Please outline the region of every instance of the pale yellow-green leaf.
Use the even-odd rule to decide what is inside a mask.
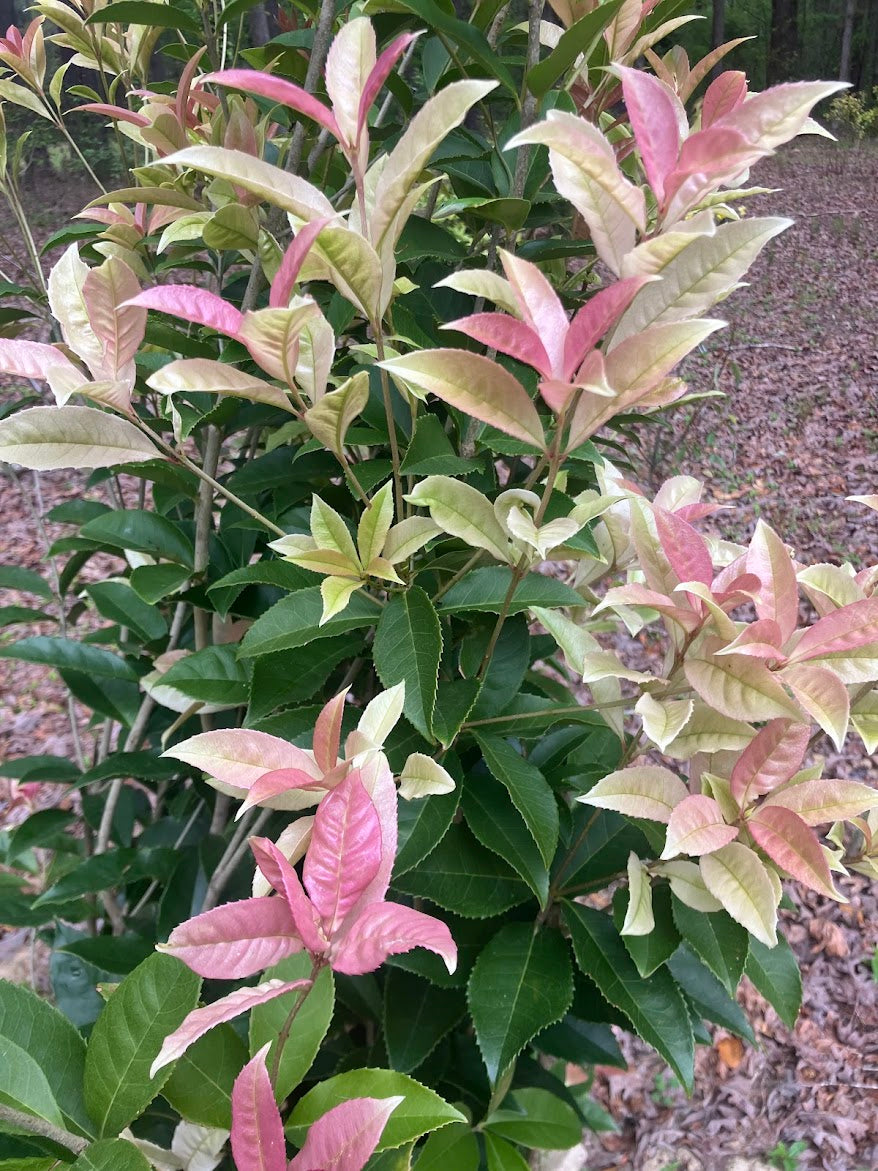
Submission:
[[[847,735],[850,714],[850,698],[846,687],[838,675],[827,666],[806,663],[789,666],[782,673],[782,677],[802,707],[832,739],[839,752]]]
[[[291,412],[295,411],[286,394],[282,389],[226,363],[206,358],[177,359],[162,367],[146,381],[149,386],[160,393],[171,395],[182,392],[206,393],[241,398],[254,402],[259,402]]]
[[[99,368],[103,357],[103,346],[92,328],[83,291],[89,270],[79,255],[78,248],[75,242],[67,248],[50,272],[48,282],[49,305],[53,316],[60,325],[63,339],[74,352],[83,359],[92,371]]]
[[[380,245],[385,234],[396,235],[402,226],[397,222],[400,209],[411,187],[419,177],[439,143],[463,120],[470,108],[494,89],[497,82],[464,80],[452,83],[428,100],[412,120],[383,165],[375,188],[374,207],[369,227],[371,238],[376,246]]]
[[[310,516],[311,533],[318,547],[337,551],[354,564],[359,564],[359,558],[350,531],[341,515],[323,501],[318,495],[314,494],[312,498],[312,504]]]
[[[201,239],[204,225],[210,218],[211,212],[200,212],[184,216],[168,225],[163,231],[156,249],[157,253],[161,254],[174,244],[190,242]]]
[[[768,805],[780,805],[795,812],[810,826],[825,824],[832,821],[848,820],[878,807],[878,790],[867,784],[842,779],[816,778],[792,785],[770,794],[764,803]]]
[[[289,306],[284,308],[268,308],[246,312],[243,317],[238,332],[254,359],[269,375],[282,381],[291,387],[294,383],[298,359],[300,337],[305,326],[319,314],[319,309],[311,298],[295,297]]]
[[[399,793],[402,798],[407,800],[424,798],[428,796],[451,792],[455,787],[455,781],[446,770],[430,757],[420,753],[413,753],[407,758],[399,778]]]
[[[362,582],[345,577],[330,576],[325,578],[321,584],[321,594],[323,601],[323,610],[319,625],[325,624],[330,618],[344,610],[348,604],[353,593],[362,587]]]
[[[740,815],[740,808],[731,794],[730,782],[728,778],[709,771],[701,772],[702,787],[719,805],[725,819],[730,824],[736,822]]]
[[[366,405],[369,395],[369,380],[367,371],[361,371],[352,376],[336,390],[327,393],[313,406],[305,412],[305,421],[312,434],[330,450],[337,455],[342,454],[346,434],[352,423]]]
[[[697,863],[684,860],[674,860],[661,863],[652,867],[653,873],[667,877],[673,894],[686,905],[695,910],[707,913],[715,912],[722,909],[722,905],[707,889]]]
[[[600,780],[588,793],[576,798],[580,802],[627,815],[667,823],[673,808],[688,796],[688,791],[682,780],[668,769],[654,765],[639,765],[617,770]]]
[[[416,516],[397,523],[390,529],[384,547],[384,556],[387,561],[394,565],[406,560],[442,531],[431,518]]]
[[[316,218],[333,217],[336,212],[326,197],[313,185],[284,170],[241,151],[215,146],[192,146],[163,158],[163,165],[185,167],[212,175],[244,188],[268,202],[306,222]]]
[[[629,855],[627,865],[629,900],[623,924],[620,930],[620,935],[637,936],[649,935],[653,931],[655,924],[652,903],[652,890],[649,875],[637,854],[632,851]]]
[[[713,234],[690,236],[688,244],[655,272],[663,279],[646,284],[637,294],[613,332],[613,345],[632,335],[660,322],[678,321],[704,313],[731,291],[742,278],[765,245],[774,237],[791,225],[792,221],[774,217],[745,219],[719,226]]]
[[[509,280],[487,269],[461,270],[451,274],[436,283],[435,288],[446,287],[491,302],[515,317],[521,318],[521,311]]]
[[[380,309],[383,272],[380,257],[364,237],[346,227],[328,226],[322,230],[310,253],[303,270],[302,279],[316,279],[317,266],[323,266],[323,279],[329,280],[343,297],[348,300],[369,320],[374,320]]]
[[[23,86],[15,83],[8,79],[0,79],[0,99],[9,101],[44,119],[52,120],[52,115],[39,99],[35,93]]]
[[[819,563],[800,570],[797,575],[798,582],[821,615],[862,599],[864,595],[854,577],[852,568],[823,563]]]
[[[358,723],[357,732],[374,748],[380,748],[396,725],[401,717],[405,698],[405,684],[401,682],[375,696],[367,705]]]
[[[670,699],[658,700],[648,693],[644,693],[637,702],[634,709],[641,718],[645,735],[663,752],[687,724],[693,712],[693,701],[687,698],[676,700]]]
[[[751,725],[743,721],[725,716],[697,700],[690,718],[682,730],[664,749],[674,759],[687,760],[699,752],[710,753],[722,751],[743,751],[753,738],[755,732]]]
[[[364,508],[358,524],[357,545],[361,564],[366,566],[375,558],[380,556],[393,521],[394,511],[392,482],[388,482],[374,494],[368,506]]]
[[[533,402],[525,389],[512,374],[486,357],[468,351],[451,349],[417,351],[379,364],[408,384],[435,395],[450,405],[542,451],[545,442],[542,423]]]
[[[66,405],[59,407],[34,407],[16,413],[0,421],[0,461],[17,464],[34,470],[47,470],[63,468],[101,468],[133,462],[164,458],[156,447],[130,422],[91,407]]]
[[[764,721],[776,718],[789,718],[800,720],[800,711],[784,690],[780,682],[762,663],[747,656],[720,656],[710,651],[718,648],[717,639],[705,643],[698,655],[688,656],[684,663],[684,672],[688,681],[704,701],[726,717],[751,721]]]
[[[706,886],[730,916],[743,926],[756,938],[770,948],[776,946],[776,912],[779,899],[779,884],[753,850],[738,842],[733,842],[719,850],[701,857],[699,865]]]
[[[446,476],[427,476],[405,497],[409,502],[429,509],[432,518],[442,531],[459,538],[474,547],[483,549],[504,563],[508,561],[509,551],[508,538],[496,519],[491,502],[481,493],[467,484]]]
[[[325,72],[327,92],[331,100],[333,112],[344,139],[349,144],[356,144],[359,103],[369,75],[376,61],[376,43],[375,34],[370,21],[364,17],[357,17],[346,22],[335,36],[327,57]]]
[[[863,742],[867,752],[872,753],[878,749],[878,690],[873,689],[855,703],[852,708],[851,715],[851,724]]]

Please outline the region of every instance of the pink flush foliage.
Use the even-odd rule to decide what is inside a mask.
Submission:
[[[390,1116],[404,1099],[396,1096],[381,1099],[365,1097],[351,1099],[337,1105],[311,1124],[303,1147],[291,1161],[287,1162],[283,1125],[277,1106],[266,1062],[268,1046],[264,1046],[243,1069],[236,1080],[232,1094],[232,1120],[231,1143],[237,1171],[361,1171],[375,1150]]]

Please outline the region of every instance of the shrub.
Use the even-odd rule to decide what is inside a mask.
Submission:
[[[749,167],[812,124],[810,109],[839,86],[804,82],[749,95],[743,74],[727,71],[696,95],[729,45],[692,66],[678,49],[656,54],[678,24],[677,3],[556,3],[557,27],[533,3],[524,33],[497,5],[478,6],[468,24],[429,4],[375,5],[333,27],[333,5],[322,3],[317,22],[231,60],[240,2],[221,11],[125,1],[91,9],[48,0],[37,6],[101,86],[75,92],[135,146],[130,184],[91,203],[46,284],[55,341],[0,340],[2,369],[49,386],[54,405],[16,405],[0,423],[0,458],[28,469],[89,468],[87,492],[53,513],[76,528],[49,549],[57,581],[6,566],[5,581],[54,603],[58,632],[5,644],[0,655],[54,666],[93,720],[72,761],[28,757],[16,767],[19,785],[64,781],[81,797],[81,815],[37,811],[3,839],[7,921],[40,929],[53,943],[56,976],[72,958],[92,979],[53,1008],[14,985],[0,985],[3,1157],[45,1167],[56,1153],[84,1168],[213,1167],[233,1157],[240,1171],[290,1168],[523,1167],[522,1149],[574,1146],[589,1109],[564,1080],[564,1064],[623,1064],[613,1026],[638,1031],[689,1089],[706,1020],[753,1039],[733,993],[744,971],[790,1023],[798,1012],[799,969],[776,923],[786,878],[838,899],[834,875],[874,872],[874,790],[804,764],[815,735],[843,742],[850,724],[874,748],[878,651],[877,571],[800,564],[765,522],[743,546],[698,532],[711,507],[696,480],[675,476],[650,500],[631,479],[625,456],[652,413],[687,399],[678,364],[723,324],[707,315],[789,220],[738,216]],[[57,73],[45,94],[40,18],[4,48],[6,98],[61,111]],[[657,630],[665,657],[648,672],[626,665],[613,632]],[[182,34],[164,49],[186,63],[177,86],[144,86],[149,58],[166,27]],[[116,573],[99,581],[85,569],[98,553],[116,558]],[[4,188],[28,235],[13,165]]]

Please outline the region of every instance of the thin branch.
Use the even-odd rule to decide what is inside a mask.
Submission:
[[[304,83],[304,90],[309,94],[313,94],[323,71],[331,40],[335,8],[334,0],[321,0],[318,19]],[[292,174],[297,174],[300,166],[305,134],[305,121],[298,121],[290,141],[289,151],[286,162],[286,170]]]
[[[7,1106],[0,1103],[0,1120],[5,1122],[27,1133],[46,1138],[64,1147],[77,1156],[90,1145],[88,1140],[80,1137],[45,1120]]]

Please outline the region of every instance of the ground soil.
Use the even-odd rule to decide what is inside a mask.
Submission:
[[[731,324],[687,370],[693,389],[720,389],[726,397],[677,411],[638,459],[640,478],[649,485],[681,471],[705,478],[709,496],[730,507],[714,522],[728,537],[744,540],[762,515],[792,543],[801,559],[874,563],[878,556],[878,516],[844,500],[847,495],[878,492],[878,207],[878,151],[808,144],[787,149],[758,168],[753,181],[781,190],[753,201],[750,214],[789,214],[796,225],[772,244],[750,274],[750,288],[736,292],[719,310]],[[723,1033],[699,1053],[695,1095],[688,1100],[660,1059],[636,1040],[625,1039],[629,1071],[597,1070],[594,1095],[613,1115],[618,1131],[592,1135],[564,1164],[573,1171],[625,1168],[650,1171],[744,1171],[770,1155],[806,1143],[789,1168],[855,1171],[878,1167],[878,985],[870,967],[878,939],[878,899],[874,888],[856,880],[847,907],[795,891],[801,910],[785,926],[804,970],[804,1007],[793,1032],[746,982],[739,994],[758,1036],[759,1048],[747,1050]],[[0,658],[0,754],[5,760],[36,752],[72,753],[65,691],[52,671]],[[0,468],[0,561],[44,570],[45,537],[31,520],[31,510],[40,503],[32,473],[15,476]],[[91,198],[86,187],[50,179],[32,192],[41,238]],[[0,941],[0,973],[40,980],[40,958],[19,936]],[[878,766],[855,743],[840,756],[823,744],[828,773],[878,782]],[[83,480],[74,473],[38,477],[44,508],[80,494]],[[0,824],[25,812],[11,808],[0,777]],[[15,280],[15,267],[0,218],[0,242]],[[33,604],[33,600],[3,590],[3,604]],[[51,627],[15,628],[12,637],[51,631]],[[87,715],[79,711],[77,721],[88,746]],[[67,530],[48,524],[50,541]],[[0,403],[12,392],[7,379]]]

